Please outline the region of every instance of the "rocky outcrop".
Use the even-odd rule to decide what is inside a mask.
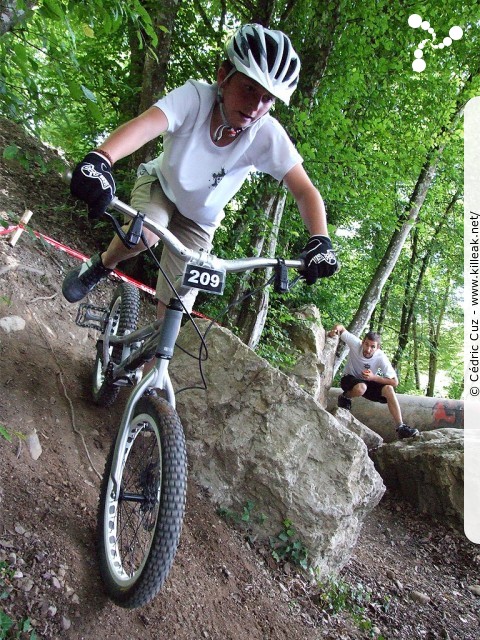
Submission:
[[[456,526],[463,527],[464,487],[463,455],[464,447],[464,432],[458,429],[439,429],[421,433],[419,437],[384,445],[373,453],[373,459],[387,487],[398,492],[407,500],[421,511],[448,520]]]
[[[328,391],[332,383],[336,344],[333,340],[326,340],[325,331],[322,325],[320,313],[317,307],[313,305],[308,305],[294,313],[297,322],[286,327],[291,343],[284,348],[293,352],[296,360],[295,364],[288,373],[305,391],[311,395],[325,408],[328,400]]]
[[[251,500],[256,509],[267,517],[255,526],[264,537],[278,535],[286,518],[293,522],[299,537],[309,550],[310,561],[324,574],[336,571],[347,562],[356,542],[364,518],[383,496],[384,485],[373,464],[362,440],[339,422],[293,380],[272,367],[224,328],[214,327],[208,334],[208,359],[202,366],[208,390],[183,392],[177,396],[180,414],[186,431],[191,472],[198,483],[207,488],[216,503],[239,511]],[[198,372],[195,362],[178,348],[172,366],[172,378],[177,389],[195,384],[194,377]],[[189,323],[182,330],[179,344],[191,353],[198,352],[199,338]],[[199,326],[205,330],[206,323],[199,321]]]
[[[331,413],[341,424],[361,438],[369,451],[374,450],[381,446],[383,443],[382,437],[355,418],[355,417],[350,411],[336,407]]]

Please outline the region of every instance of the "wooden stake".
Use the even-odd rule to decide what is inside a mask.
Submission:
[[[14,247],[24,230],[23,226],[19,226],[12,234],[10,238],[9,243],[12,247]],[[25,210],[25,211],[20,221],[19,225],[27,225],[30,219],[33,214],[33,212],[29,210]]]

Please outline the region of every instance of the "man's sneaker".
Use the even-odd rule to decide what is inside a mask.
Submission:
[[[344,395],[346,394],[342,394],[338,396],[338,407],[341,408],[348,410],[351,410],[352,403],[350,398]]]
[[[113,271],[103,266],[101,259],[99,254],[95,254],[88,261],[84,262],[81,266],[70,271],[63,280],[62,291],[65,298],[72,303],[77,302],[83,298],[97,285],[99,281],[108,276]]]
[[[413,437],[420,435],[418,429],[414,428],[411,427],[403,423],[396,429],[399,438],[401,439]]]

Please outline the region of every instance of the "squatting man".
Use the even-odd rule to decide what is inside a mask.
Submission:
[[[398,384],[398,378],[387,356],[381,349],[381,338],[379,334],[374,332],[368,332],[362,340],[347,331],[343,325],[335,324],[331,331],[326,334],[330,337],[338,336],[350,349],[346,365],[340,383],[343,392],[338,398],[338,407],[350,410],[352,403],[351,398],[362,396],[371,401],[386,404],[395,423],[397,434],[400,439],[418,436],[420,431],[407,425],[403,421],[401,411],[395,391]]]

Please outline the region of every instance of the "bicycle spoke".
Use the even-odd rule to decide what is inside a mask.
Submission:
[[[118,503],[117,544],[120,560],[124,570],[129,576],[133,576],[141,565],[151,545],[151,538],[154,532],[159,507],[161,462],[156,437],[146,422],[142,429],[132,429],[132,441],[125,460],[125,471]]]

